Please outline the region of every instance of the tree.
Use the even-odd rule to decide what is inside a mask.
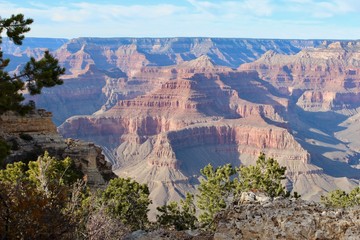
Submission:
[[[289,197],[290,195],[285,189],[281,182],[285,177],[286,167],[280,166],[278,162],[272,158],[266,159],[265,154],[261,154],[258,158],[255,166],[241,166],[235,169],[229,164],[214,169],[210,164],[204,167],[201,171],[201,174],[205,177],[200,181],[197,205],[201,212],[198,220],[206,227],[213,227],[214,216],[220,211],[226,208],[228,199],[230,196],[234,196],[235,200],[245,191],[249,191],[262,192],[271,197],[281,196],[285,197]],[[301,197],[295,192],[293,197],[298,198]],[[236,177],[234,176],[235,174],[239,174]]]
[[[201,170],[201,174],[205,177],[200,182],[199,189],[198,187],[199,194],[197,195],[198,199],[197,206],[202,211],[199,217],[199,221],[207,227],[212,227],[212,223],[215,215],[221,210],[226,208],[227,205],[226,202],[227,197],[230,196],[234,188],[233,182],[230,177],[236,173],[235,169],[229,164],[214,169],[212,165],[209,164],[202,169]]]
[[[356,206],[360,206],[360,187],[357,187],[348,193],[344,191],[338,189],[331,192],[329,192],[327,196],[321,196],[321,202],[325,204],[327,206],[341,208],[351,207]]]
[[[3,58],[3,51],[0,50],[0,114],[1,114],[7,111],[14,111],[23,114],[32,109],[32,106],[28,104],[26,105],[22,104],[24,97],[20,91],[27,89],[32,95],[41,93],[41,89],[44,87],[51,87],[57,85],[64,83],[60,78],[61,75],[65,73],[65,69],[58,65],[58,60],[53,57],[48,51],[45,51],[43,58],[39,60],[31,57],[29,61],[19,75],[10,75],[5,69],[11,60]],[[25,37],[24,33],[31,31],[29,25],[33,23],[33,19],[25,19],[23,14],[16,14],[18,15],[13,15],[9,18],[0,18],[0,45],[2,42],[2,34],[4,30],[8,38],[16,45],[21,45]]]
[[[149,211],[148,207],[151,203],[151,200],[149,198],[149,190],[146,184],[141,184],[128,178],[127,179],[121,178],[111,179],[106,189],[101,194],[100,202],[106,206],[106,211],[112,216],[118,219],[124,224],[128,226],[133,230],[143,229],[147,226],[149,222],[147,216],[148,211]]]
[[[172,230],[174,229],[180,231],[180,230],[195,229],[197,220],[196,215],[195,217],[196,212],[196,208],[194,204],[194,197],[191,193],[187,193],[186,198],[180,201],[180,207],[177,202],[171,202],[160,207],[157,207],[157,210],[161,213],[156,216],[157,220],[157,223],[161,226],[165,227]]]
[[[68,237],[74,232],[77,223],[74,221],[73,214],[76,210],[79,201],[81,197],[75,195],[76,191],[73,191],[73,186],[78,185],[77,177],[79,177],[77,171],[73,169],[74,166],[69,158],[61,161],[51,157],[46,152],[44,156],[40,156],[37,161],[27,164],[20,162],[8,164],[4,170],[0,170],[0,230],[1,236],[5,239],[60,239]]]
[[[83,176],[76,168],[73,161],[68,157],[60,161],[55,158],[50,156],[48,152],[45,152],[43,156],[38,157],[37,161],[30,161],[28,165],[28,170],[26,171],[29,181],[34,183],[39,189],[49,196],[54,193],[60,194],[59,188],[63,187],[67,188],[73,184]]]
[[[284,197],[288,195],[284,187],[281,182],[285,177],[286,167],[280,166],[278,162],[272,158],[267,159],[263,152],[258,158],[255,166],[251,165],[249,166],[240,166],[237,170],[239,175],[238,178],[235,182],[236,194],[238,196],[244,191],[259,191],[264,193],[271,197],[282,196]]]

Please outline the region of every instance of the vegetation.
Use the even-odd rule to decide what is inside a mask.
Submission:
[[[212,227],[213,221],[216,214],[227,207],[227,200],[230,196],[235,197],[235,200],[240,197],[242,192],[252,191],[261,192],[270,197],[274,197],[281,196],[286,197],[291,196],[285,191],[285,187],[281,183],[285,176],[286,167],[280,166],[278,162],[272,158],[266,159],[265,154],[261,154],[258,158],[255,166],[241,166],[235,169],[228,164],[224,166],[214,169],[210,164],[200,171],[205,178],[200,182],[198,200],[197,205],[201,212],[199,216],[199,221],[206,227]],[[299,197],[295,192],[295,197]]]
[[[360,187],[357,187],[348,193],[344,192],[346,191],[339,190],[335,190],[331,192],[329,192],[327,196],[321,196],[321,201],[327,206],[332,207],[343,208],[356,206],[360,206]]]
[[[147,187],[129,179],[118,178],[111,181],[105,189],[98,194],[91,193],[70,158],[59,160],[49,156],[47,152],[36,160],[27,164],[20,162],[6,165],[6,169],[0,170],[0,236],[5,239],[115,239],[119,238],[131,230],[144,229],[148,226],[147,212],[149,211],[148,206],[151,202],[148,198],[149,192]]]
[[[112,179],[104,190],[100,190],[97,194],[91,193],[70,158],[57,160],[46,153],[35,161],[31,161],[27,164],[20,162],[7,165],[6,169],[0,171],[0,227],[4,238],[19,239],[24,238],[24,236],[35,239],[53,238],[60,239],[68,238],[77,239],[101,239],[122,238],[127,232],[152,227],[147,216],[151,202],[149,198],[149,188],[144,184],[140,184],[130,179],[118,178]],[[262,154],[258,160],[256,166],[242,167],[235,169],[228,164],[214,169],[210,164],[200,171],[204,177],[200,184],[196,205],[194,199],[194,195],[187,193],[186,198],[179,203],[174,202],[158,207],[157,221],[156,226],[174,230],[194,229],[200,226],[196,215],[196,208],[200,210],[199,221],[202,227],[211,229],[216,214],[227,207],[229,196],[238,196],[240,191],[261,191],[271,196],[284,195],[284,189],[279,181],[284,178],[284,168],[279,166],[275,160],[266,158]],[[266,180],[258,180],[262,177]]]
[[[110,215],[119,220],[124,224],[128,226],[133,230],[142,229],[146,228],[149,222],[148,221],[147,214],[149,210],[148,207],[151,203],[149,199],[149,190],[146,184],[140,184],[134,181],[129,178],[126,179],[122,178],[111,179],[106,189],[105,189],[101,195],[100,200],[102,204],[106,205],[106,210]]]
[[[232,193],[234,188],[234,183],[232,179],[231,181],[231,176],[237,172],[230,164],[214,169],[210,163],[201,170],[201,174],[205,177],[201,181],[198,189],[199,193],[197,197],[198,197],[198,207],[201,211],[201,214],[199,216],[199,221],[205,226],[209,226],[211,225],[215,215],[217,213],[221,210],[226,208],[227,205],[226,202],[227,197]]]
[[[286,167],[280,166],[278,162],[272,158],[266,159],[266,155],[262,153],[258,158],[255,166],[239,166],[238,171],[239,176],[235,185],[236,191],[237,196],[242,192],[247,191],[259,191],[267,194],[268,196],[273,197],[281,196],[285,197],[287,194],[284,187],[281,182],[285,177]]]
[[[180,207],[177,202],[170,202],[170,203],[160,207],[157,207],[157,209],[160,214],[157,215],[157,223],[161,226],[172,230],[174,229],[179,231],[180,230],[195,229],[197,224],[197,219],[195,215],[196,213],[196,207],[194,204],[194,197],[191,193],[187,193],[186,198],[180,201]]]
[[[22,104],[24,97],[20,91],[27,89],[31,95],[42,93],[41,92],[42,87],[50,87],[61,84],[64,82],[59,78],[66,70],[58,65],[58,60],[53,57],[48,51],[45,51],[43,58],[38,60],[32,57],[19,74],[10,75],[5,69],[9,64],[10,60],[3,57],[3,52],[0,48],[0,114],[1,114],[7,111],[14,111],[22,114],[26,113],[32,109],[32,104]],[[2,33],[5,32],[8,38],[16,45],[21,45],[24,38],[24,33],[29,32],[30,28],[29,26],[34,21],[31,19],[25,19],[23,14],[16,14],[18,15],[13,15],[9,18],[0,18],[0,45],[2,42]]]
[[[0,217],[0,223],[1,231],[4,239],[39,239],[60,238],[75,231],[75,223],[72,212],[75,208],[71,206],[75,202],[71,202],[69,196],[72,196],[72,187],[79,176],[76,170],[72,166],[72,162],[69,158],[59,161],[51,157],[46,152],[44,156],[40,156],[37,161],[27,164],[20,162],[7,165],[6,169],[0,171]]]

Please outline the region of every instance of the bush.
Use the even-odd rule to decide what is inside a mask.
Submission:
[[[157,220],[157,223],[161,226],[171,230],[175,229],[179,231],[181,230],[194,229],[196,228],[197,219],[195,215],[196,214],[196,210],[195,206],[193,202],[194,201],[194,197],[191,193],[187,193],[185,200],[180,200],[180,207],[177,202],[170,202],[170,203],[160,207],[157,207],[157,210],[161,213],[156,216]]]
[[[346,191],[339,190],[335,190],[331,192],[329,192],[327,196],[321,196],[321,202],[325,204],[326,206],[333,207],[343,208],[356,206],[360,206],[360,187],[357,187],[348,193],[344,192]]]
[[[106,189],[102,193],[100,199],[101,203],[106,206],[106,211],[113,217],[119,220],[128,227],[132,230],[144,229],[148,226],[149,220],[148,222],[147,214],[149,210],[148,207],[151,203],[151,200],[149,198],[149,190],[146,184],[140,184],[134,181],[129,178],[126,179],[122,178],[111,179]]]
[[[213,228],[212,224],[214,217],[220,210],[225,209],[227,205],[226,202],[227,197],[233,192],[234,188],[234,184],[230,177],[236,173],[234,168],[230,164],[214,169],[210,163],[201,170],[201,174],[205,177],[200,181],[199,190],[197,205],[202,212],[199,216],[199,221],[206,227]]]
[[[265,193],[268,197],[274,197],[278,196],[289,197],[290,195],[285,189],[281,182],[285,177],[286,167],[280,166],[278,162],[272,158],[266,159],[265,154],[261,154],[258,158],[255,166],[241,166],[236,169],[232,168],[230,164],[214,169],[210,164],[203,168],[201,172],[205,179],[201,180],[198,190],[199,190],[197,206],[201,211],[199,218],[199,221],[206,227],[213,228],[213,221],[216,214],[227,207],[227,202],[229,197],[234,196],[235,200],[240,197],[242,192],[250,191],[261,192]],[[295,192],[293,197],[298,198],[301,196],[296,193]],[[232,177],[237,173],[238,177]]]
[[[239,196],[241,192],[248,191],[252,191],[256,190],[264,193],[271,197],[283,196],[284,197],[288,196],[288,194],[285,190],[285,188],[282,184],[281,181],[285,179],[285,175],[286,167],[280,166],[278,162],[272,158],[266,159],[266,155],[262,153],[258,158],[255,166],[241,166],[237,169],[239,176],[235,184],[236,191],[236,195]]]
[[[74,197],[73,187],[77,180],[76,172],[71,167],[73,162],[68,158],[61,161],[50,157],[46,152],[44,156],[40,156],[37,161],[31,162],[28,165],[22,162],[18,162],[11,164],[7,164],[6,169],[0,171],[0,216],[0,229],[3,239],[60,239],[67,238],[75,232],[77,222],[73,218],[73,214],[78,205],[77,201],[81,199]]]

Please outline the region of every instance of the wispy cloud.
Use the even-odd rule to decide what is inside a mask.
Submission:
[[[356,0],[324,0],[320,1],[316,0],[283,0],[283,4],[282,6],[283,10],[288,10],[294,12],[300,12],[305,14],[309,14],[311,17],[318,18],[329,18],[341,15],[352,13],[360,13],[360,1]]]
[[[190,4],[194,6],[198,11],[205,13],[213,14],[218,16],[225,15],[231,15],[235,16],[248,15],[265,16],[269,16],[272,14],[273,8],[272,4],[270,0],[258,0],[256,1],[252,0],[230,1],[221,1],[216,3],[208,1],[198,0],[187,0]]]
[[[115,20],[121,18],[137,18],[146,19],[159,18],[176,14],[185,10],[184,7],[168,4],[140,5],[130,5],[130,6],[110,4],[98,4],[83,2],[77,3],[73,3],[67,6],[61,6],[32,3],[30,7],[19,7],[19,5],[7,2],[0,2],[0,15],[9,15],[10,12],[21,12],[27,15],[37,17],[46,18],[52,21],[59,22],[86,22],[95,18],[102,19]]]
[[[155,18],[159,18],[167,16],[171,16],[175,14],[179,13],[185,10],[185,8],[174,5],[168,4],[144,5],[133,5],[129,6],[108,4],[107,5],[101,4],[92,4],[83,2],[83,3],[72,4],[80,11],[84,11],[92,14],[92,16],[97,16],[105,19],[111,17],[112,19],[116,19],[124,17],[131,18],[142,18],[142,19],[146,18],[150,19]]]

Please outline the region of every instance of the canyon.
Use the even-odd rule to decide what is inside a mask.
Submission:
[[[360,101],[360,41],[310,40],[278,40],[199,38],[112,38],[108,39],[94,38],[79,38],[45,43],[67,70],[63,85],[55,88],[44,89],[43,94],[27,98],[35,101],[38,106],[52,112],[60,134],[67,137],[92,141],[101,146],[108,161],[113,164],[113,169],[118,176],[131,177],[149,186],[154,207],[183,197],[186,192],[196,192],[196,187],[201,178],[200,170],[209,163],[216,167],[228,163],[234,166],[253,164],[261,152],[278,160],[280,164],[287,167],[285,185],[289,191],[297,191],[305,199],[318,201],[322,193],[339,188],[349,190],[360,183],[360,143],[358,136],[360,125],[360,114],[358,110]],[[15,49],[9,44],[4,45],[5,52],[13,59],[39,54],[40,49],[30,41],[23,49]],[[11,70],[15,72],[20,68],[14,65]]]

